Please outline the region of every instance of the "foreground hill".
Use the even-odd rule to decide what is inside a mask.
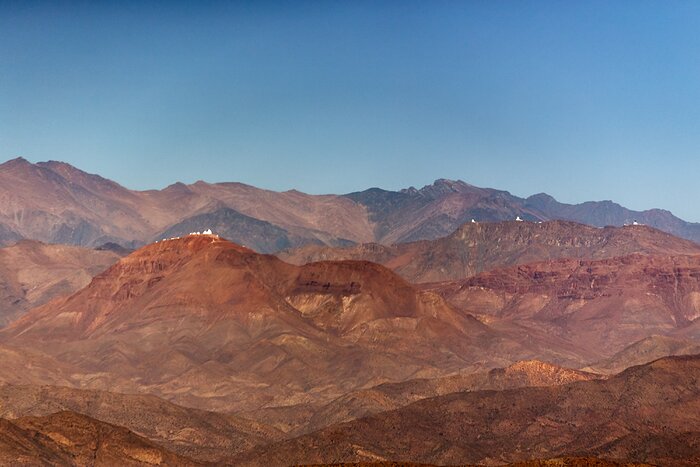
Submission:
[[[550,332],[585,348],[594,349],[608,357],[639,340],[655,335],[674,333],[690,325],[700,317],[700,256],[654,256],[632,255],[596,261],[564,259],[497,269],[463,280],[438,284],[429,287],[455,306],[463,310],[521,324],[531,328]]]
[[[109,424],[121,426],[175,453],[201,461],[213,462],[224,456],[248,450],[258,445],[281,439],[281,433],[271,428],[239,417],[178,406],[151,395],[123,394],[112,392],[73,389],[68,387],[0,384],[0,417],[7,419],[50,416],[57,412],[68,411],[78,413]]]
[[[435,377],[462,369],[487,369],[540,355],[565,363],[580,361],[575,348],[559,347],[548,338],[541,340],[496,332],[469,315],[455,311],[436,294],[418,290],[388,269],[369,262],[323,262],[297,267],[210,235],[196,235],[149,245],[124,258],[73,295],[33,310],[0,332],[0,344],[43,352],[57,362],[51,367],[76,387],[125,392],[149,392],[186,405],[209,409],[236,410],[330,400],[357,388],[420,377]],[[3,378],[12,384],[18,376],[8,372]]]
[[[86,286],[94,276],[105,270],[120,258],[117,254],[107,251],[97,251],[90,249],[61,245],[51,245],[33,241],[22,241],[10,247],[0,248],[0,326],[3,326],[30,308],[41,305],[58,296],[72,293]]]
[[[698,465],[700,458],[700,356],[665,358],[646,365],[631,368],[607,380],[586,381],[560,386],[541,388],[532,387],[500,391],[461,392],[419,401],[402,408],[334,426],[290,440],[258,448],[234,460],[240,465],[326,463],[390,460],[406,460],[444,465],[484,463],[494,465],[531,459],[567,456],[593,456],[607,459],[654,463],[664,465]]]
[[[678,238],[647,226],[633,226],[596,228],[573,222],[553,221],[540,223],[508,221],[504,222],[466,223],[448,236],[432,240],[385,246],[377,244],[365,244],[342,248],[312,245],[293,250],[287,250],[277,254],[281,259],[296,264],[325,260],[367,260],[382,264],[398,273],[411,282],[435,282],[465,278],[494,268],[561,258],[600,259],[627,255],[635,253],[663,255],[700,254],[700,244]]]
[[[189,466],[201,465],[190,459],[176,455],[124,428],[106,423],[72,412],[65,411],[42,417],[26,417],[11,421],[0,418],[0,463],[5,465],[46,466],[74,465],[87,466],[135,466],[156,465]]]
[[[621,462],[610,461],[592,457],[562,457],[564,458],[544,459],[538,459],[500,465],[497,467],[652,467],[648,464]],[[338,463],[326,464],[317,464],[316,467],[439,467],[432,464],[405,462],[378,461],[380,462]],[[459,467],[476,467],[465,465]]]
[[[402,407],[419,400],[457,392],[488,390],[501,390],[532,386],[550,386],[566,384],[577,381],[585,381],[603,378],[597,374],[569,369],[539,361],[521,361],[504,368],[498,368],[485,372],[468,373],[464,372],[448,376],[429,379],[414,379],[396,383],[386,383],[370,388],[348,393],[326,404],[309,405],[305,404],[258,410],[243,415],[276,426],[288,434],[297,435],[320,429],[327,426]]]
[[[531,221],[569,220],[597,226],[630,224],[635,220],[681,237],[700,241],[700,224],[688,223],[663,210],[634,212],[608,201],[571,205],[561,204],[544,193],[525,199],[516,197],[505,191],[475,187],[464,182],[441,179],[420,189],[411,188],[395,192],[375,188],[345,195],[310,195],[295,190],[276,192],[238,183],[208,183],[201,181],[189,185],[175,183],[161,190],[136,191],[127,189],[98,175],[89,174],[62,162],[52,161],[33,164],[19,157],[0,165],[0,245],[11,244],[22,238],[95,247],[110,241],[131,248],[165,237],[179,236],[211,227],[237,242],[264,253],[309,244],[346,245],[350,243],[378,242],[384,244],[400,243],[446,236],[471,219],[482,222],[512,220],[518,216]]]

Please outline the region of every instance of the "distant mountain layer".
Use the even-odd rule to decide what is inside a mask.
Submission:
[[[568,221],[529,222],[506,221],[502,222],[465,223],[451,234],[442,238],[386,246],[374,243],[358,245],[342,248],[314,245],[279,252],[277,257],[295,264],[304,264],[315,261],[332,260],[366,260],[382,264],[398,273],[411,282],[418,283],[460,279],[496,268],[560,258],[601,259],[636,254],[661,255],[700,254],[700,244],[679,238],[646,226],[635,226],[598,228]]]
[[[260,252],[270,252],[308,244],[343,245],[373,242],[389,244],[444,237],[472,219],[482,222],[512,220],[518,216],[530,221],[569,220],[596,226],[619,226],[636,221],[684,238],[700,242],[700,224],[688,223],[663,210],[631,211],[609,201],[570,205],[559,203],[548,195],[540,194],[524,199],[499,190],[479,188],[463,182],[441,179],[421,189],[410,188],[396,192],[375,188],[344,195],[310,195],[297,191],[275,192],[237,183],[210,184],[201,181],[188,185],[176,183],[162,190],[131,191],[100,176],[86,173],[65,163],[52,161],[33,164],[19,157],[0,165],[0,245],[11,244],[22,238],[94,247],[111,242],[130,249],[161,238],[211,228]]]
[[[454,231],[461,225],[473,219],[477,221],[494,221],[513,220],[518,216],[524,220],[541,221],[558,219],[574,221],[598,227],[623,225],[638,222],[678,236],[696,241],[700,241],[700,224],[686,222],[663,210],[632,211],[610,201],[590,202],[574,205],[560,203],[550,196],[542,193],[525,199],[514,196],[506,191],[475,187],[464,182],[441,179],[421,189],[411,188],[395,192],[374,188],[360,192],[352,193],[345,196],[366,207],[375,229],[375,240],[384,243],[395,243],[442,237]]]
[[[0,248],[0,328],[30,308],[43,304],[60,295],[68,295],[88,285],[92,277],[105,270],[119,259],[119,256],[111,251],[100,251],[65,245],[50,245],[35,241],[24,240],[10,247]]]

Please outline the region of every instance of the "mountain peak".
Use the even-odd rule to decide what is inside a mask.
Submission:
[[[0,169],[16,169],[22,167],[28,167],[34,165],[26,159],[22,157],[17,157],[0,164]]]
[[[21,156],[17,157],[9,160],[2,164],[3,165],[25,164],[31,164],[28,160]]]
[[[146,255],[160,254],[168,252],[193,253],[214,247],[223,247],[245,253],[254,253],[254,251],[246,247],[237,244],[222,238],[215,234],[194,233],[185,236],[163,239],[143,247],[132,254],[137,256]]]
[[[454,180],[441,178],[436,180],[431,184],[425,186],[418,190],[413,189],[403,190],[401,191],[408,193],[414,193],[431,198],[438,198],[455,193],[460,193],[462,194],[476,192],[481,192],[484,190],[460,180]]]
[[[550,195],[546,193],[542,192],[530,196],[525,200],[529,203],[534,203],[537,205],[545,205],[551,203],[557,203],[556,199]]]
[[[176,193],[188,194],[193,193],[189,186],[181,182],[175,182],[162,190],[163,192]]]

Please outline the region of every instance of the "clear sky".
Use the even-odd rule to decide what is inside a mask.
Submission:
[[[476,185],[506,189],[521,197],[544,191],[567,203],[610,198],[633,209],[664,207],[689,220],[700,221],[700,2],[696,1],[428,1],[146,2],[0,2],[0,160],[23,156],[31,161],[62,160],[117,181],[130,188],[161,188],[175,181],[239,181],[277,190],[294,188],[313,193],[343,193],[375,186],[391,189],[428,184],[437,178],[461,179]]]

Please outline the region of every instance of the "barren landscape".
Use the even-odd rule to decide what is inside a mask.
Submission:
[[[700,2],[687,1],[346,1],[5,1],[0,9],[0,467],[230,466],[235,467],[700,467],[700,135]]]
[[[267,242],[281,231],[268,226],[272,201],[287,227],[313,226],[314,243],[269,255],[269,243],[255,243],[262,252],[227,240],[217,233],[173,235],[130,250],[148,237],[133,230],[131,240],[99,236],[79,247],[22,239],[0,250],[4,296],[2,300],[0,415],[3,419],[3,460],[34,464],[274,465],[406,461],[443,465],[499,465],[567,458],[563,465],[616,462],[690,466],[700,462],[698,359],[700,348],[696,329],[700,312],[700,245],[644,225],[598,227],[567,221],[470,220],[446,236],[405,243],[332,245],[331,236],[348,243],[373,239],[385,219],[368,221],[364,233],[327,220],[346,217],[323,208],[294,219],[299,193],[248,198],[247,214],[218,217],[221,232],[245,231]],[[108,181],[63,164],[14,161],[0,167],[29,187],[37,173],[82,192],[118,193],[121,201],[102,204],[110,212],[133,195],[158,199],[156,192],[131,193]],[[251,189],[226,183],[197,196],[237,199]],[[461,184],[440,183],[454,191],[426,191],[422,195],[471,200],[473,193]],[[188,222],[189,212],[168,212],[161,217],[201,231],[211,216]],[[352,200],[326,195],[319,202],[362,211]],[[31,202],[16,196],[6,215],[16,219],[20,204]],[[178,196],[192,197],[191,189],[182,186]],[[267,213],[267,220],[251,220],[254,213]],[[103,240],[122,242],[89,247]]]

